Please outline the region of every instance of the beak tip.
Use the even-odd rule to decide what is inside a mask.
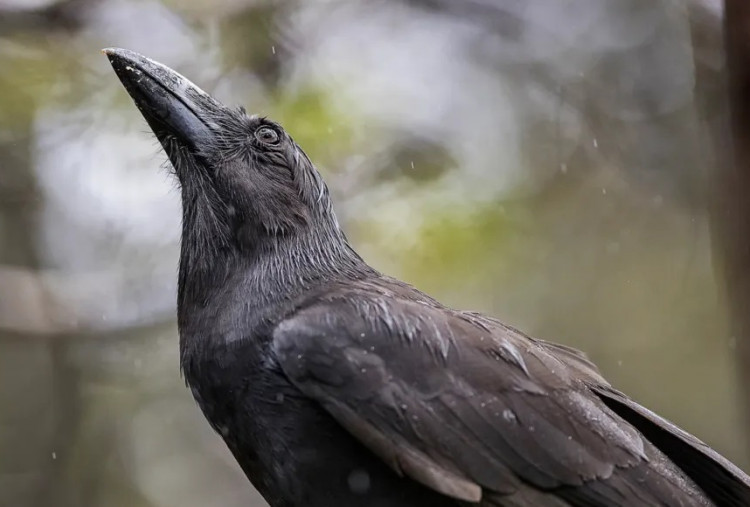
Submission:
[[[116,60],[125,61],[130,61],[147,60],[146,58],[132,51],[126,49],[115,47],[109,47],[101,49],[102,53],[107,56],[110,61],[114,64]]]
[[[111,64],[114,64],[116,59],[121,56],[124,50],[119,48],[111,47],[101,49],[101,52],[106,55]]]

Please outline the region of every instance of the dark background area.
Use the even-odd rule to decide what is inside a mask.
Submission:
[[[175,304],[180,199],[159,148],[99,49],[112,45],[135,50],[175,68],[221,100],[279,120],[315,161],[329,183],[341,221],[354,245],[373,266],[412,283],[452,306],[486,312],[539,337],[585,350],[617,388],[696,435],[747,470],[750,466],[742,376],[750,377],[739,358],[746,328],[730,315],[750,314],[741,290],[725,290],[750,271],[741,259],[727,254],[743,229],[716,225],[733,224],[730,203],[745,196],[742,181],[725,177],[730,158],[721,1],[629,0],[384,0],[280,1],[0,0],[0,506],[185,507],[263,505],[196,407],[178,372]]]

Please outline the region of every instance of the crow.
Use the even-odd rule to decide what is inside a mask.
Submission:
[[[350,245],[335,216],[327,187],[308,157],[277,122],[225,106],[173,70],[127,49],[104,49],[116,73],[165,150],[179,182],[183,209],[177,296],[181,370],[209,424],[219,433],[247,476],[272,507],[645,506],[750,506],[750,477],[704,443],[635,402],[611,386],[584,354],[572,348],[532,338],[490,316],[448,308],[428,295],[367,265]]]

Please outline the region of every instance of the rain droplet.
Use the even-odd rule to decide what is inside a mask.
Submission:
[[[367,471],[358,468],[353,470],[349,475],[347,479],[348,485],[351,491],[356,494],[365,494],[370,490],[371,484],[369,473]]]
[[[271,48],[272,50],[272,54],[276,54],[275,46],[273,44]]]
[[[504,409],[502,414],[504,419],[509,422],[514,422],[518,419],[517,418],[515,414],[512,410],[508,409]]]
[[[56,452],[54,450],[51,454],[52,459],[55,460],[56,460],[57,456]]]
[[[282,393],[277,393],[275,397],[277,403],[283,403],[285,398],[285,395]]]

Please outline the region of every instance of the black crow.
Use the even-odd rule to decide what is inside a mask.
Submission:
[[[750,506],[750,477],[705,444],[613,389],[580,351],[533,338],[489,316],[449,308],[421,292],[368,266],[350,246],[336,219],[326,185],[304,152],[276,122],[223,106],[177,72],[125,49],[106,49],[113,68],[166,151],[180,183],[183,209],[178,305],[181,367],[188,385],[208,421],[222,437],[251,482],[273,507],[637,506]]]

